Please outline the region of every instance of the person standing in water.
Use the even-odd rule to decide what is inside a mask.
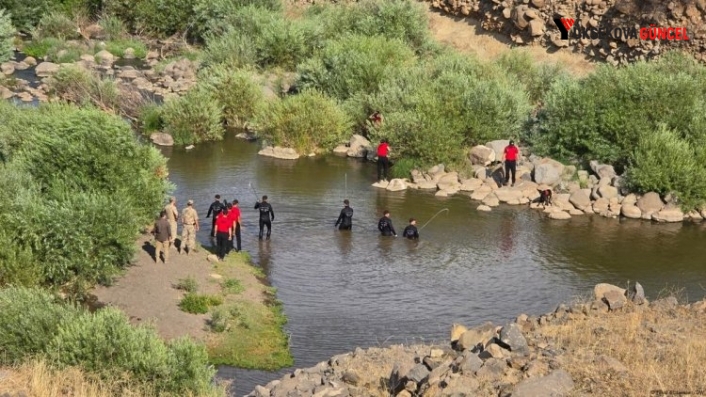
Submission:
[[[378,181],[388,180],[388,174],[390,165],[388,156],[390,152],[389,144],[387,139],[382,139],[379,144],[377,150],[377,154],[378,158],[377,163]]]
[[[259,226],[259,240],[262,240],[264,227],[267,227],[266,239],[269,240],[271,233],[271,223],[275,218],[273,210],[271,205],[267,201],[268,197],[265,194],[262,198],[262,201],[259,201],[255,204],[254,209],[259,210],[260,215]]]
[[[352,223],[353,209],[349,205],[349,201],[350,200],[346,199],[342,202],[344,203],[344,207],[341,211],[338,219],[335,224],[335,226],[339,226],[339,230],[352,230]]]
[[[411,240],[417,240],[419,239],[419,235],[418,230],[416,226],[416,219],[410,217],[409,224],[403,231],[403,237],[404,237]]]
[[[397,234],[393,226],[392,222],[390,218],[390,212],[386,209],[383,214],[383,217],[379,220],[378,224],[378,228],[382,236],[393,236],[397,237]]]

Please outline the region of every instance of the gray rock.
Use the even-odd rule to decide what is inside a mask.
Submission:
[[[495,152],[495,159],[499,161],[503,156],[505,147],[509,146],[509,140],[495,140],[485,144],[485,146],[491,149]]]
[[[529,349],[528,344],[519,326],[515,323],[511,323],[506,325],[501,329],[499,337],[500,346],[509,349],[512,353],[529,354]]]
[[[653,192],[649,192],[636,201],[638,202],[636,204],[641,211],[644,216],[649,216],[651,220],[651,215],[657,212],[664,208],[664,204],[660,197],[657,193]]]
[[[591,201],[589,195],[585,189],[581,189],[572,193],[568,201],[577,208],[582,210],[589,207],[591,205]]]
[[[106,50],[103,50],[95,54],[96,58],[97,59],[104,65],[109,65],[113,63],[115,59],[115,56]]]
[[[371,149],[371,142],[361,135],[355,134],[350,139],[348,147],[347,156],[357,158],[364,158]]]
[[[543,159],[536,163],[533,173],[534,173],[534,181],[539,184],[545,184],[553,187],[560,183],[564,167],[561,163],[551,159]]]
[[[624,217],[632,219],[640,219],[642,215],[641,211],[636,205],[632,204],[623,204],[621,207],[621,213]]]
[[[670,310],[675,309],[678,305],[678,301],[674,296],[670,296],[670,297],[665,298],[654,301],[654,302],[650,305],[656,309],[663,310]]]
[[[300,156],[295,149],[289,148],[283,148],[278,146],[272,147],[273,146],[268,146],[258,152],[259,156],[260,155],[281,159],[292,160],[298,159]]]
[[[59,70],[60,66],[57,64],[49,62],[41,62],[35,69],[35,74],[39,77],[46,77],[54,75]]]
[[[637,305],[640,305],[646,302],[646,299],[643,287],[641,285],[638,281],[632,286],[631,286],[627,293],[627,298]]]
[[[477,371],[477,375],[479,378],[494,379],[498,379],[503,375],[505,371],[508,366],[505,359],[489,358],[484,363],[482,367]]]
[[[589,164],[592,170],[601,178],[607,177],[608,178],[612,178],[617,175],[613,167],[613,166],[605,164],[599,164],[598,161],[593,160]]]
[[[405,378],[414,382],[419,383],[429,375],[430,373],[429,369],[423,364],[418,364],[410,370],[406,375]]]
[[[459,364],[458,363],[458,368],[462,373],[467,374],[474,374],[483,366],[483,361],[475,354],[467,352],[462,357]]]
[[[170,134],[164,133],[152,133],[150,136],[150,140],[155,144],[161,146],[173,146],[174,142],[173,138]]]
[[[608,185],[604,186],[602,186],[598,187],[598,194],[603,198],[609,199],[618,197],[618,189],[612,186]]]
[[[354,385],[358,385],[360,381],[360,378],[356,372],[350,370],[343,373],[342,380],[346,383]]]
[[[627,300],[624,294],[614,290],[605,292],[603,299],[608,305],[610,310],[613,311],[617,310],[623,307]]]
[[[562,397],[567,395],[574,389],[574,383],[569,374],[565,371],[560,369],[555,371],[548,375],[543,377],[526,379],[517,384],[512,393],[512,397]]]
[[[470,159],[472,165],[479,165],[486,166],[497,160],[496,159],[496,155],[494,150],[487,146],[479,145],[472,148],[469,155]]]

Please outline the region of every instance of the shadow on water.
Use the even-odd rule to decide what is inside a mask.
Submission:
[[[285,161],[257,156],[258,145],[228,137],[222,142],[200,145],[189,151],[179,148],[162,149],[169,158],[170,178],[178,187],[176,193],[179,200],[194,199],[201,217],[200,241],[207,245],[211,220],[204,217],[214,194],[239,199],[243,213],[243,248],[251,253],[277,289],[288,322],[286,331],[291,334],[291,348],[296,368],[311,366],[332,356],[362,347],[399,343],[445,341],[450,324],[457,322],[472,326],[489,320],[500,324],[522,313],[539,314],[555,309],[556,304],[591,290],[600,281],[622,285],[637,279],[653,299],[666,286],[683,287],[691,300],[705,295],[701,283],[706,246],[701,242],[706,225],[682,224],[655,224],[639,221],[621,221],[593,216],[576,217],[564,222],[549,221],[540,211],[531,211],[525,206],[499,206],[489,213],[476,212],[477,203],[462,194],[442,199],[423,191],[390,192],[369,186],[375,177],[375,165],[357,160],[333,157],[313,158]],[[381,238],[375,226],[384,209],[388,209],[399,234],[412,216],[422,225],[442,209],[449,208],[421,231],[418,243],[399,238]],[[258,384],[265,384],[292,369],[272,373],[221,367],[218,376],[235,379],[235,395],[244,396]],[[267,194],[276,214],[271,241],[260,244],[257,238],[257,214],[253,207],[255,199],[251,184],[258,195]],[[344,198],[348,198],[355,212],[352,232],[340,232],[333,227]]]

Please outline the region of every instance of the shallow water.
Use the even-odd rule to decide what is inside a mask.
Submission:
[[[679,287],[690,300],[704,297],[703,268],[706,257],[705,224],[654,224],[642,221],[607,219],[595,216],[575,217],[568,221],[551,221],[524,206],[516,207],[502,206],[489,213],[476,212],[477,203],[462,195],[442,199],[424,191],[387,192],[369,186],[375,178],[374,164],[336,157],[304,158],[293,162],[257,156],[258,145],[230,138],[223,142],[200,145],[193,149],[162,148],[169,158],[170,178],[178,187],[176,193],[180,208],[187,199],[194,199],[201,218],[200,243],[209,245],[206,211],[216,192],[229,201],[237,197],[244,212],[243,246],[266,271],[284,304],[296,367],[307,367],[359,346],[366,347],[395,343],[444,341],[453,322],[474,325],[487,321],[502,323],[522,313],[541,314],[554,309],[559,302],[590,293],[594,284],[604,281],[620,285],[637,280],[644,286],[649,298],[654,298],[668,287]],[[420,227],[442,208],[449,208],[422,230],[420,244],[377,236],[376,223],[384,209],[389,209],[399,234],[411,216],[416,217]],[[242,396],[289,371],[269,373],[222,367],[219,376],[237,379],[233,395]],[[256,212],[252,209],[256,195],[268,194],[276,215],[271,242],[259,243],[256,237]],[[349,198],[355,211],[353,233],[339,233],[333,227],[344,198]]]

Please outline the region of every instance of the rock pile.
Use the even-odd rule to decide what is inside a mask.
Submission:
[[[614,313],[631,313],[638,310],[670,311],[677,308],[678,302],[672,297],[650,303],[645,299],[642,287],[636,283],[626,290],[610,284],[599,284],[594,287],[594,300],[583,303],[561,304],[552,312],[536,317],[521,314],[513,322],[500,326],[489,323],[470,329],[458,324],[452,325],[449,345],[397,345],[384,348],[357,349],[352,353],[338,355],[309,369],[299,369],[264,386],[259,386],[247,397],[275,397],[300,396],[333,397],[393,396],[400,397],[436,397],[472,395],[493,395],[519,397],[547,395],[568,396],[576,387],[566,364],[572,360],[588,360],[617,375],[627,373],[627,367],[617,359],[606,355],[590,354],[585,357],[569,357],[571,347],[554,345],[554,340],[543,334],[543,327]],[[687,306],[692,312],[706,312],[706,302],[698,302]]]
[[[689,52],[698,60],[706,63],[706,54],[703,50],[706,46],[706,0],[647,1],[635,0],[565,0],[552,2],[543,0],[428,0],[433,8],[455,15],[471,16],[480,20],[484,29],[508,35],[516,44],[531,44],[557,48],[568,47],[567,49],[585,54],[591,58],[603,60],[615,65],[659,57],[666,49],[679,48]],[[575,18],[573,30],[584,29],[607,30],[611,32],[608,38],[588,37],[561,39],[560,32],[554,21],[555,18]],[[651,23],[658,28],[686,28],[688,40],[644,40],[640,38],[640,28],[650,28]]]

